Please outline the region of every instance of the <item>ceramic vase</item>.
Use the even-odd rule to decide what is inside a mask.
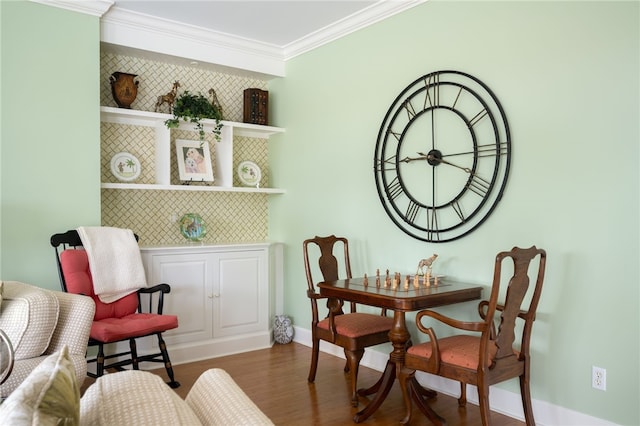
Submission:
[[[136,99],[137,93],[137,89],[139,82],[133,79],[138,75],[120,72],[114,72],[110,77],[110,81],[112,90],[112,94],[115,101],[120,108],[125,108],[130,109],[132,102]]]

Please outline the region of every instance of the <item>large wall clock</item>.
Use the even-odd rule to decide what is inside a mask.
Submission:
[[[380,128],[375,150],[374,167],[376,186],[382,205],[393,222],[407,234],[417,239],[430,242],[446,242],[455,240],[467,235],[479,227],[495,209],[503,195],[510,169],[511,143],[509,128],[503,108],[494,93],[480,80],[466,73],[448,70],[429,73],[415,80],[400,93],[388,109]]]

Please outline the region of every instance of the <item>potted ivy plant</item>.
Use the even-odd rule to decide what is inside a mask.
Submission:
[[[223,119],[221,109],[213,104],[201,94],[194,95],[188,91],[186,91],[176,98],[173,108],[173,113],[174,117],[165,121],[165,125],[169,128],[179,128],[180,120],[187,121],[195,124],[195,127],[198,131],[201,144],[204,140],[205,133],[201,119],[215,119],[216,125],[213,130],[216,141],[220,141],[222,123],[219,121]]]

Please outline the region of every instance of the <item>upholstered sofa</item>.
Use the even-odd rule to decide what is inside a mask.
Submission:
[[[274,425],[239,387],[225,371],[220,369],[211,369],[204,372],[190,390],[184,401],[160,377],[149,372],[133,370],[107,374],[97,379],[80,398],[74,370],[66,346],[60,352],[50,356],[0,405],[0,418],[3,424],[10,424],[14,426],[39,425],[140,425]]]
[[[5,398],[19,386],[25,379],[46,357],[59,351],[66,345],[68,347],[69,357],[74,368],[77,385],[81,386],[87,373],[86,353],[90,329],[93,320],[95,308],[94,302],[88,297],[49,290],[16,281],[2,281],[2,296],[0,300],[0,328],[6,333],[14,348],[15,363],[12,371],[7,379],[0,387],[0,397]]]

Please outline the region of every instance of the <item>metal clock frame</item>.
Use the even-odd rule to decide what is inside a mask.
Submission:
[[[428,73],[409,84],[396,98],[388,110],[380,127],[374,153],[374,173],[378,195],[387,214],[398,227],[413,238],[429,242],[450,242],[466,236],[485,222],[502,198],[507,183],[511,162],[511,137],[508,123],[502,106],[491,89],[476,77],[460,71],[445,70]],[[426,174],[414,180],[415,175],[421,173],[411,163],[428,165]],[[417,146],[425,147],[409,156],[406,151]],[[446,124],[457,130],[446,134]],[[461,144],[468,144],[468,150],[460,150]],[[423,144],[421,130],[427,130]],[[440,118],[446,119],[442,126],[437,123]],[[461,135],[469,138],[463,142]],[[447,142],[457,146],[448,147]]]

